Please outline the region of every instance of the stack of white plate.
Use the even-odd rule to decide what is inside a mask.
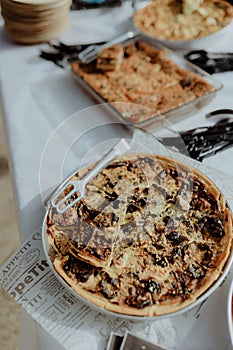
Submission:
[[[19,43],[26,44],[35,44],[45,42],[57,38],[69,26],[69,12],[71,5],[71,0],[1,0],[1,11],[4,19],[6,32],[7,32],[11,39]]]

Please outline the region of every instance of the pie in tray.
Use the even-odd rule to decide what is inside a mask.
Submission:
[[[50,254],[54,268],[57,272],[77,294],[93,305],[118,314],[136,316],[153,316],[166,314],[178,311],[194,302],[209,289],[222,274],[231,254],[232,242],[232,217],[224,196],[212,182],[201,173],[185,164],[171,158],[149,154],[129,154],[116,159],[87,184],[85,197],[61,215],[52,207],[47,214],[46,234],[51,250]],[[88,170],[84,169],[71,178],[80,179]]]
[[[197,99],[206,97],[216,91],[216,87],[211,84],[199,74],[183,68],[168,56],[168,52],[164,49],[159,49],[145,42],[139,40],[127,44],[124,48],[120,45],[111,48],[103,51],[96,60],[88,64],[84,64],[78,61],[73,61],[71,64],[73,74],[77,77],[96,93],[102,100],[112,104],[124,119],[132,123],[139,123],[144,122],[152,118],[175,110],[175,109],[190,103],[190,107]]]

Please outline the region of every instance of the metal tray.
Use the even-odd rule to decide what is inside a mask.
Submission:
[[[114,118],[118,118],[118,121],[130,123],[148,130],[153,131],[159,128],[163,125],[163,121],[174,123],[184,119],[194,114],[210,102],[222,88],[223,84],[219,81],[175,52],[156,41],[141,34],[140,34],[134,38],[122,44],[124,45],[137,41],[140,41],[148,44],[160,50],[166,50],[167,54],[167,58],[171,59],[179,68],[183,69],[196,74],[208,83],[212,85],[214,90],[200,97],[198,97],[190,101],[159,115],[160,114],[154,114],[151,118],[138,122],[133,122],[124,117],[114,106],[115,102],[111,104],[98,93],[85,81],[77,73],[72,70],[71,64],[67,60],[63,62],[64,68],[70,71],[74,79],[93,97],[100,103],[106,103],[111,106],[111,110],[114,114]],[[137,106],[133,102],[131,106]]]

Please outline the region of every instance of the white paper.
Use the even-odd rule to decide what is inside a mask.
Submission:
[[[166,319],[153,322],[134,322],[115,317],[110,317],[94,310],[81,302],[62,285],[51,270],[44,254],[41,242],[41,235],[39,232],[32,235],[6,263],[1,269],[0,274],[0,282],[4,288],[27,312],[59,342],[66,348],[72,350],[104,350],[111,332],[116,332],[122,335],[127,331],[134,333],[156,344],[163,344],[171,347],[180,342],[185,336],[195,320],[198,313],[198,307],[189,312],[181,316]]]

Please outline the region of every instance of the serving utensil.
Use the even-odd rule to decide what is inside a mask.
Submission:
[[[80,180],[69,180],[60,186],[55,192],[50,200],[52,206],[56,209],[58,213],[63,213],[83,198],[85,191],[86,184],[93,178],[105,167],[113,160],[118,156],[122,155],[125,151],[131,148],[125,139],[121,139],[114,147],[110,149],[110,151],[106,153],[86,175]],[[65,191],[69,191],[62,199],[58,199]]]
[[[134,29],[122,34],[109,41],[97,44],[83,45],[67,45],[64,43],[59,41],[54,43],[48,43],[50,47],[56,50],[55,52],[48,52],[41,49],[40,56],[42,58],[51,61],[62,68],[64,68],[64,60],[62,59],[67,59],[69,62],[78,60],[85,64],[89,63],[96,59],[98,55],[102,50],[126,41],[135,37],[140,34],[138,30]]]
[[[100,45],[91,45],[89,46],[78,54],[78,59],[82,62],[86,64],[91,62],[96,59],[98,55],[102,50],[126,41],[127,40],[131,39],[140,34],[138,30],[134,29],[124,33],[109,41],[104,44]]]

